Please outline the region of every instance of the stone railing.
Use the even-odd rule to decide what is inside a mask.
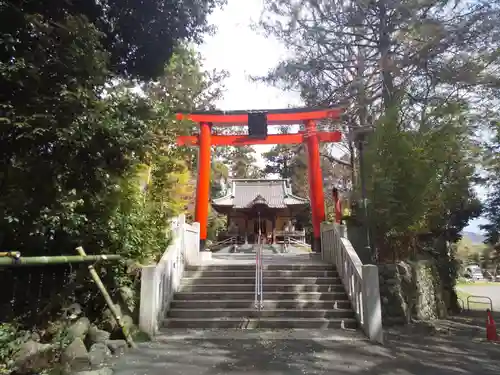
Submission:
[[[162,256],[159,262],[155,265],[143,266],[141,274],[140,309],[139,310],[139,326],[142,331],[148,334],[152,337],[158,332],[161,322],[164,318],[174,294],[178,290],[186,265],[198,264],[199,258],[199,223],[188,224],[184,221],[186,216],[182,215],[172,221],[172,230],[173,238],[171,243]]]
[[[305,230],[301,230],[297,231],[297,230],[290,231],[284,230],[279,231],[274,229],[273,234],[273,242],[276,243],[290,242],[291,241],[295,243],[301,243],[305,244],[306,242],[306,237]]]
[[[325,222],[321,224],[321,238],[322,254],[323,260],[335,265],[349,298],[357,320],[365,333],[371,341],[383,343],[383,336],[378,267],[375,265],[363,265],[356,252],[350,242],[345,236],[346,228],[340,225]]]

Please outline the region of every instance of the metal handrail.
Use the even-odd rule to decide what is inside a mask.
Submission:
[[[259,283],[260,291],[260,303],[259,305],[260,309],[263,309],[264,304],[263,303],[263,265],[264,267],[263,260],[263,245],[260,239],[259,241],[259,254],[260,252],[259,258],[260,268],[259,266],[260,272],[260,279]]]
[[[493,306],[492,299],[489,297],[485,296],[469,295],[466,300],[467,302],[467,309],[470,310],[470,303],[474,303],[478,304],[489,305],[490,307],[490,311],[493,311]],[[470,300],[472,299],[477,299],[475,300]],[[483,301],[486,300],[487,300],[487,302]]]
[[[220,241],[215,242],[210,245],[212,247],[229,244],[235,244],[237,240],[236,236],[232,236],[230,237]]]
[[[258,247],[256,251],[255,262],[255,292],[254,301],[255,309],[258,309],[259,305],[259,285],[260,281],[259,270],[260,266],[259,257],[259,249]]]
[[[260,222],[260,213],[259,215],[259,228],[257,244],[256,255],[256,261],[255,284],[255,298],[254,302],[255,304],[255,308],[260,311],[263,307],[263,269],[262,243],[261,238],[262,236]]]

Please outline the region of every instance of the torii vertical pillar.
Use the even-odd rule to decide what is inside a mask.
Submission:
[[[321,233],[320,228],[321,222],[325,221],[325,210],[324,201],[323,182],[319,149],[319,141],[317,135],[316,123],[312,120],[305,121],[305,127],[307,140],[308,162],[308,176],[310,188],[309,189],[312,215],[313,233],[312,250],[315,252],[321,252]]]
[[[204,251],[206,248],[208,217],[210,194],[210,183],[211,161],[211,124],[206,122],[200,122],[199,127],[200,128],[199,137],[198,176],[196,194],[195,221],[199,222],[200,226],[200,251]]]

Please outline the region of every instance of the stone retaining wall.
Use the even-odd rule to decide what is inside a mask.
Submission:
[[[429,320],[443,318],[447,316],[447,310],[443,299],[444,295],[443,290],[439,282],[438,272],[434,260],[426,259],[416,261],[400,262],[396,264],[387,264],[379,265],[379,279],[382,309],[383,325],[400,324],[405,324],[415,320]]]

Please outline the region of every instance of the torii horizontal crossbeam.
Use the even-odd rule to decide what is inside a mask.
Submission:
[[[212,146],[238,146],[262,144],[302,144],[306,145],[308,163],[309,192],[311,205],[313,232],[313,247],[316,251],[320,251],[321,234],[320,225],[325,219],[325,211],[323,185],[320,154],[320,142],[339,142],[341,138],[341,132],[318,132],[317,122],[324,120],[340,120],[344,111],[342,107],[337,106],[329,108],[295,108],[264,110],[219,111],[183,113],[176,114],[177,120],[188,120],[198,123],[199,135],[177,136],[177,145],[195,146],[199,148],[195,214],[195,220],[200,226],[200,249],[204,249],[208,233],[208,217],[210,196],[211,151]],[[269,134],[267,125],[283,125],[301,124],[305,131],[294,134]],[[216,135],[216,126],[249,126],[248,135]]]
[[[178,120],[190,120],[198,123],[203,122],[210,123],[216,126],[246,126],[248,123],[248,114],[258,112],[266,113],[268,125],[293,124],[301,124],[305,121],[310,120],[333,119],[339,119],[343,112],[342,107],[336,108],[300,108],[286,109],[264,110],[236,111],[215,111],[193,112],[188,114],[178,113],[176,116]]]
[[[255,138],[245,135],[211,135],[211,145],[220,146],[240,146],[262,144],[299,144],[304,142],[306,138],[305,133],[298,133],[294,134],[285,134],[269,135],[264,139]],[[341,139],[341,133],[337,131],[332,132],[319,132],[315,134],[320,142],[339,142]],[[197,146],[199,143],[199,138],[196,136],[181,136],[177,137],[177,144],[180,146]]]

